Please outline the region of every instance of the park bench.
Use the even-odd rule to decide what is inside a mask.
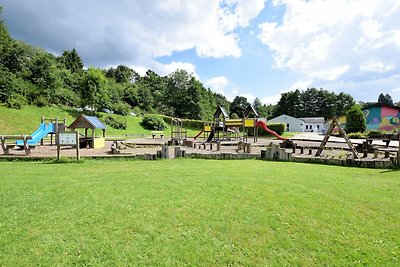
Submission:
[[[158,136],[160,137],[158,138],[163,138],[164,134],[162,131],[153,131],[151,134],[153,139]]]
[[[16,145],[16,140],[23,140],[23,147],[25,151],[25,154],[28,155],[30,154],[30,150],[35,147],[33,146],[29,146],[27,141],[33,138],[31,136],[23,135],[3,135],[1,136],[0,137],[2,150],[5,155],[9,155],[9,151],[10,149],[15,147]],[[7,142],[7,140],[11,140],[11,142]]]

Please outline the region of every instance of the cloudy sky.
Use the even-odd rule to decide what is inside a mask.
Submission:
[[[122,64],[129,66],[143,74],[149,68],[164,76],[178,68],[188,70],[214,91],[222,93],[230,99],[237,95],[246,96],[251,102],[256,96],[266,103],[277,102],[282,92],[311,87],[323,88],[337,92],[348,92],[359,101],[376,101],[380,93],[390,94],[396,102],[400,100],[400,2],[396,0],[179,0],[67,0],[2,0],[3,12],[2,17],[13,37],[43,48],[58,55],[64,50],[77,49],[85,65],[105,68]]]

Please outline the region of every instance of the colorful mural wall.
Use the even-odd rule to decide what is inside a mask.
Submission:
[[[400,110],[399,108],[383,106],[373,106],[363,110],[366,121],[366,126],[367,130],[377,130],[392,131],[397,128],[400,121]]]

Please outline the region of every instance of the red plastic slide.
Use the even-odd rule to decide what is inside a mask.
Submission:
[[[280,140],[285,140],[287,139],[277,134],[276,132],[269,129],[264,121],[258,121],[256,125],[256,126],[261,128],[268,133],[271,134],[276,137]]]

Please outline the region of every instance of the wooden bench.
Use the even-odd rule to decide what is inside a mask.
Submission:
[[[164,134],[162,131],[153,131],[151,134],[153,139],[158,136],[160,137],[158,138],[163,138]]]
[[[2,150],[5,155],[9,155],[9,151],[10,149],[15,147],[16,145],[16,141],[19,140],[23,140],[23,146],[26,155],[29,155],[32,148],[34,148],[34,146],[29,146],[27,141],[33,138],[31,136],[23,135],[3,135],[1,136],[0,137]],[[11,140],[11,142],[7,142],[7,140]]]

